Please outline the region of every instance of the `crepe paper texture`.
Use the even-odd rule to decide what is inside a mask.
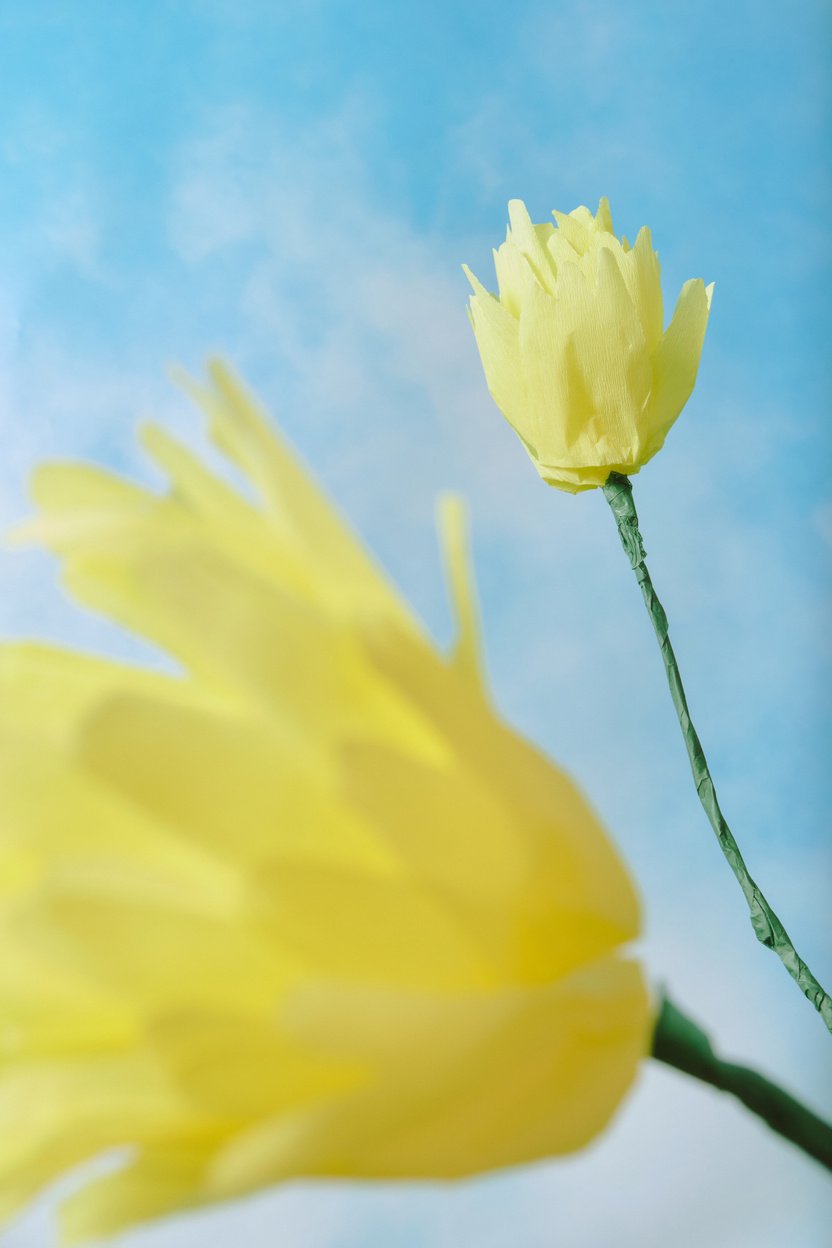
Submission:
[[[247,482],[244,496],[158,426],[144,429],[144,445],[171,483],[157,495],[92,466],[46,465],[35,473],[33,490],[39,513],[22,534],[56,551],[71,594],[163,648],[182,668],[172,676],[31,643],[0,646],[0,943],[0,1212],[7,1217],[70,1167],[118,1146],[130,1147],[120,1167],[87,1183],[62,1207],[64,1238],[74,1243],[184,1207],[202,1205],[300,1176],[449,1179],[577,1150],[604,1130],[649,1051],[655,1015],[640,965],[621,951],[640,931],[639,904],[632,880],[592,810],[568,777],[496,718],[483,683],[461,505],[446,500],[441,521],[460,633],[450,657],[438,652],[405,605],[227,369],[215,364],[208,386],[190,384],[216,445]]]
[[[696,1023],[682,1013],[667,997],[663,999],[659,1012],[654,1035],[652,1056],[656,1059],[735,1097],[748,1109],[766,1122],[770,1128],[799,1147],[826,1168],[832,1171],[832,1127],[760,1073],[742,1065],[726,1061],[715,1054],[709,1037]]]
[[[614,234],[608,199],[601,199],[596,215],[583,206],[568,214],[554,212],[556,223],[533,224],[522,200],[510,201],[507,240],[493,253],[500,294],[494,296],[463,266],[474,290],[468,309],[491,395],[522,441],[542,479],[571,493],[603,486],[612,471],[634,474],[661,449],[667,434],[693,391],[714,288],[695,278],[684,283],[671,322],[665,330],[659,260],[647,227],[640,230],[634,246]]]
[[[690,762],[697,793],[724,855],[740,885],[748,905],[753,929],[761,943],[775,952],[804,994],[820,1013],[827,1027],[832,1031],[832,1000],[797,953],[783,925],[749,872],[736,841],[722,813],[704,752],[690,716],[678,664],[670,641],[666,614],[655,591],[646,563],[646,556],[634,501],[631,482],[624,476],[612,474],[603,491],[612,511],[624,549],[634,571],[659,644],[673,702],[678,718]]]

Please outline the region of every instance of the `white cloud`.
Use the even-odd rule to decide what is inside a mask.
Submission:
[[[88,277],[100,276],[101,264],[99,254],[100,244],[97,215],[90,186],[76,185],[51,201],[48,211],[40,226],[40,232],[56,258],[64,259]]]
[[[102,258],[101,232],[105,197],[104,189],[85,150],[84,136],[65,119],[54,116],[46,109],[26,101],[7,115],[0,144],[0,154],[7,183],[26,198],[22,213],[10,199],[4,207],[4,234],[8,243],[4,261],[3,283],[15,282],[28,293],[40,276],[64,267],[93,282],[109,280]]]

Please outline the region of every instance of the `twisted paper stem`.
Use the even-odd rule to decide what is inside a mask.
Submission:
[[[653,1040],[652,1057],[736,1097],[750,1110],[764,1120],[770,1128],[793,1143],[828,1169],[832,1171],[832,1127],[782,1089],[754,1070],[739,1064],[728,1062],[717,1056],[706,1033],[664,997],[659,1014]]]
[[[832,1032],[832,1000],[797,953],[782,923],[749,873],[736,841],[721,811],[705,755],[690,716],[676,658],[669,638],[667,618],[653,586],[646,564],[646,557],[629,478],[613,472],[603,489],[616,521],[621,541],[636,575],[661,651],[668,682],[690,762],[698,795],[723,852],[746,898],[754,931],[761,943],[775,952],[804,994],[820,1013],[828,1029]]]

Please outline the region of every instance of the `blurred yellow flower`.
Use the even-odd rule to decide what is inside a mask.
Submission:
[[[605,1127],[650,1045],[651,1011],[640,966],[618,952],[640,929],[631,878],[574,783],[495,718],[480,681],[476,625],[459,505],[445,504],[443,525],[461,636],[449,659],[436,652],[397,595],[227,371],[215,365],[208,387],[191,387],[210,419],[212,438],[246,482],[236,491],[158,427],[144,430],[144,445],[171,480],[170,492],[158,496],[90,466],[42,466],[33,483],[39,514],[26,533],[59,553],[71,593],[162,647],[182,668],[173,676],[28,643],[0,647],[0,940],[0,1212],[6,1217],[69,1167],[122,1145],[115,1169],[93,1176],[62,1208],[65,1237],[78,1241],[183,1207],[212,1202],[295,1176],[456,1177],[578,1149]]]
[[[494,254],[500,297],[490,294],[464,265],[474,291],[470,304],[470,315],[491,395],[524,444],[542,479],[570,493],[604,485],[611,472],[635,474],[660,448],[695,384],[713,288],[694,278],[684,284],[670,325],[664,330],[659,261],[646,226],[639,233],[634,246],[614,235],[608,200],[602,199],[595,217],[583,206],[566,215],[555,211],[556,223],[533,224],[522,201],[510,201],[507,239]]]

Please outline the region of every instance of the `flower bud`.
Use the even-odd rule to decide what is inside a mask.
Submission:
[[[510,201],[507,239],[494,254],[499,296],[494,296],[464,267],[473,289],[469,312],[491,395],[524,444],[543,480],[572,493],[603,485],[612,471],[632,475],[655,455],[691,393],[695,383],[713,288],[694,278],[684,283],[670,325],[664,330],[660,267],[648,227],[640,230],[634,246],[614,235],[608,200],[602,199],[595,217],[583,206],[566,215],[555,211],[556,223],[533,224],[522,201]]]

